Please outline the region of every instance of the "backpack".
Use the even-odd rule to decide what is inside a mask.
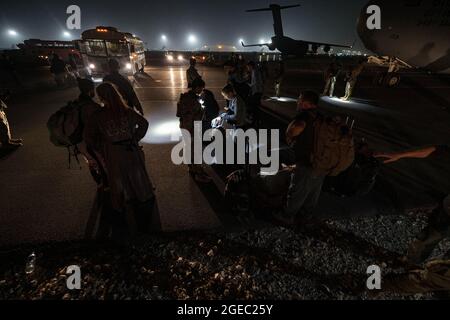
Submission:
[[[69,170],[71,167],[71,162],[73,156],[80,166],[80,162],[78,156],[80,152],[79,151],[77,145],[83,141],[83,136],[84,126],[81,115],[82,111],[82,104],[77,101],[69,102],[69,103],[49,118],[47,125],[50,135],[50,142],[57,147],[62,147],[67,148],[69,157],[68,155]]]
[[[81,109],[82,105],[77,101],[69,102],[67,105],[51,116],[47,124],[50,135],[50,141],[57,147],[62,147],[69,148],[75,146],[83,141],[83,133],[84,127],[81,116]]]
[[[340,117],[325,117],[319,114],[314,121],[314,143],[311,161],[314,172],[318,175],[333,176],[337,176],[349,168],[355,160],[355,147],[352,133],[352,129],[348,124],[348,120],[344,123]]]
[[[373,157],[365,157],[357,154],[355,162],[351,165],[349,169],[344,172],[337,177],[331,177],[327,182],[330,190],[342,196],[348,197],[355,196],[364,196],[370,193],[373,189],[376,183],[379,172],[381,168],[381,163]]]
[[[180,96],[180,98],[177,104],[177,111],[176,116],[179,118],[181,118],[184,112],[184,110],[186,107],[186,103],[185,99],[187,98],[188,93],[182,93]]]

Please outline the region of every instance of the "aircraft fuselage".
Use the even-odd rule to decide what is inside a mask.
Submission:
[[[358,33],[366,48],[378,55],[398,58],[412,66],[435,72],[450,72],[450,0],[375,0],[369,2],[363,9],[358,24]],[[381,29],[370,30],[367,26],[367,20],[369,16],[366,9],[373,4],[381,8]]]

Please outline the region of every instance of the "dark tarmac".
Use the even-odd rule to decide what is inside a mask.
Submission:
[[[55,90],[49,88],[49,77],[38,83],[33,91],[15,96],[9,103],[9,116],[14,136],[25,139],[25,146],[0,160],[0,246],[10,246],[33,242],[44,242],[82,239],[85,233],[95,192],[95,186],[85,165],[81,171],[75,166],[68,170],[67,151],[53,147],[49,142],[46,123],[50,115],[65,105],[67,101],[77,99],[77,89]],[[220,191],[213,185],[201,188],[189,178],[186,167],[173,165],[170,159],[171,148],[178,142],[171,138],[178,133],[178,120],[175,116],[177,99],[187,86],[185,79],[185,66],[146,68],[146,75],[137,78],[135,85],[151,127],[144,141],[147,166],[156,187],[163,231],[213,230],[223,226],[219,207],[215,201]],[[346,103],[333,99],[324,98],[321,103],[327,111],[347,114],[355,118],[357,135],[366,138],[378,151],[392,151],[431,144],[450,143],[450,112],[448,108],[450,99],[449,82],[445,79],[435,80],[427,75],[405,75],[401,87],[396,89],[386,89],[373,86],[369,75],[364,74],[355,93],[355,100]],[[398,187],[405,186],[403,192],[410,193],[411,207],[432,204],[434,191],[445,192],[450,189],[450,164],[437,163],[429,161],[406,161],[383,169],[383,175]],[[303,89],[322,90],[322,73],[317,69],[291,72],[286,75],[282,95],[293,98]],[[203,67],[198,68],[207,84],[207,88],[213,91],[221,106],[225,104],[219,92],[226,80],[224,69]],[[295,114],[291,102],[265,104],[284,123]],[[343,89],[338,86],[337,93]]]

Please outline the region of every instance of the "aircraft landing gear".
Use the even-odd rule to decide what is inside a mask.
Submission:
[[[392,73],[381,73],[377,75],[374,82],[375,84],[376,85],[381,87],[382,86],[391,88],[398,87],[401,81],[401,77],[398,73],[394,72]]]
[[[398,87],[399,83],[400,85],[401,78],[399,74],[397,73],[388,73],[385,78],[385,85],[392,88],[394,87]]]

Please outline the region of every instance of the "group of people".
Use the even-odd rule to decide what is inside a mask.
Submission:
[[[364,69],[366,60],[362,59],[357,65],[352,67],[346,72],[345,77],[346,86],[345,87],[345,95],[341,98],[343,101],[347,101],[351,98],[360,75]],[[324,74],[325,80],[325,86],[324,90],[322,94],[324,96],[334,97],[335,88],[338,78],[342,71],[342,66],[336,62],[332,62],[327,69]]]
[[[302,94],[298,101],[298,117],[289,125],[286,135],[287,139],[295,149],[296,167],[292,175],[286,205],[283,211],[274,214],[275,218],[284,225],[293,225],[308,226],[318,221],[314,219],[314,210],[318,202],[327,174],[315,171],[313,151],[317,143],[317,137],[314,132],[315,122],[320,114],[318,107],[319,95],[308,90]],[[434,260],[422,268],[418,267],[428,259],[440,242],[450,235],[450,196],[447,192],[436,196],[439,205],[430,216],[428,226],[421,233],[414,242],[410,244],[405,260],[411,265],[418,266],[412,271],[403,275],[391,278],[386,283],[386,289],[407,293],[448,290],[450,286],[450,251],[440,260]],[[437,145],[398,153],[380,153],[372,155],[387,165],[405,159],[418,159],[435,158],[445,162],[450,162],[450,145]]]
[[[88,164],[91,174],[98,187],[97,201],[102,202],[98,206],[101,211],[99,237],[120,237],[133,232],[148,232],[151,227],[152,214],[157,208],[154,188],[145,165],[145,155],[139,143],[147,133],[149,123],[144,117],[144,110],[129,80],[119,73],[120,64],[112,58],[109,62],[109,73],[97,88],[91,80],[78,78],[80,93],[77,102],[80,106],[83,129],[83,141],[78,148]],[[196,67],[196,59],[191,59],[189,68],[186,72],[188,91],[180,96],[177,109],[177,116],[180,120],[180,128],[194,135],[194,122],[203,122],[203,131],[211,128],[213,120],[220,119],[235,129],[248,129],[257,125],[258,113],[264,89],[264,77],[259,67],[253,62],[238,58],[230,68],[228,82],[221,92],[227,103],[224,113],[220,114],[220,107],[213,93],[207,87]],[[286,134],[287,143],[294,149],[296,166],[292,173],[290,185],[283,210],[274,213],[274,219],[285,225],[307,225],[315,222],[314,213],[329,172],[321,172],[316,169],[314,153],[317,146],[317,121],[324,121],[318,107],[320,96],[312,91],[304,91],[297,102],[298,114],[288,127]],[[419,264],[426,260],[438,244],[450,234],[450,194],[445,194],[439,199],[440,203],[430,218],[429,225],[410,246],[407,256],[409,262]],[[450,146],[433,146],[412,151],[392,154],[381,153],[374,156],[384,161],[385,165],[407,158],[425,158],[438,157],[450,161]],[[5,111],[7,105],[0,99],[0,135],[2,147],[16,147],[22,144],[21,139],[12,139]],[[333,62],[327,71],[324,95],[332,95],[341,68]],[[364,67],[364,61],[350,71],[344,100],[350,98],[357,79]],[[190,164],[189,172],[198,183],[210,183],[211,179],[200,164]],[[51,71],[58,75],[63,69],[63,63],[56,56]],[[417,280],[410,285],[417,288]],[[192,158],[195,148],[191,146]],[[95,97],[102,103],[97,103]]]
[[[80,75],[78,71],[78,67],[80,58],[74,54],[69,54],[68,61],[64,61],[58,54],[53,54],[50,61],[50,71],[53,75],[55,81],[58,88],[62,88],[66,86],[70,81],[80,77]]]
[[[108,237],[119,238],[130,234],[150,232],[151,226],[152,213],[156,207],[156,202],[153,185],[145,166],[145,155],[139,143],[147,133],[149,123],[144,117],[144,111],[129,80],[119,73],[120,66],[118,62],[112,59],[109,63],[109,73],[104,79],[103,83],[96,88],[93,82],[88,79],[78,79],[78,86],[80,90],[80,95],[77,101],[80,107],[83,130],[83,141],[78,147],[79,152],[83,155],[90,169],[93,178],[98,186],[97,207],[101,211],[99,229],[97,234],[99,238]],[[93,100],[97,96],[101,105]]]
[[[196,68],[196,61],[193,57],[190,61],[190,68],[186,71],[186,75],[188,86],[188,92],[182,94],[178,103],[177,116],[180,120],[180,128],[188,131],[192,136],[194,133],[194,122],[202,122],[204,131],[212,128],[214,122],[221,126],[225,124],[234,129],[246,129],[257,125],[258,113],[264,89],[264,86],[262,74],[257,65],[252,61],[247,63],[241,56],[234,60],[229,71],[227,84],[221,91],[222,95],[227,102],[224,113],[220,114],[220,108],[214,95],[211,91],[206,89],[206,84]],[[212,180],[204,171],[201,165],[191,164],[189,167],[189,172],[197,182],[204,183],[208,183]],[[192,145],[191,149],[193,153],[194,147]],[[191,154],[191,159],[193,159],[193,154]]]

